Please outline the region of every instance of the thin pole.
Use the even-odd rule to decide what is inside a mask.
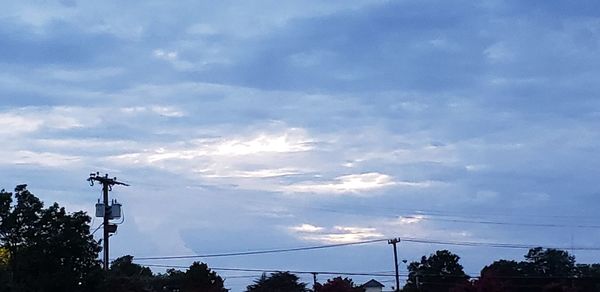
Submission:
[[[395,273],[395,277],[396,285],[395,290],[396,292],[400,291],[399,285],[399,269],[397,255],[397,243],[401,241],[400,240],[399,238],[395,238],[388,241],[388,244],[392,244],[393,246],[394,255]]]
[[[108,228],[110,212],[109,199],[109,182],[102,182],[103,186],[103,200],[104,206],[103,229],[103,240],[104,248],[103,246],[104,260],[103,262],[104,266],[104,270],[108,272],[109,266],[109,230]]]

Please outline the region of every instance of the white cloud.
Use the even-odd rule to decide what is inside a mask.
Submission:
[[[17,165],[33,165],[47,167],[60,167],[71,166],[81,161],[81,157],[75,156],[64,155],[55,153],[47,152],[36,152],[24,150],[20,150],[15,152],[5,153],[0,160],[0,164]]]
[[[375,228],[367,227],[345,226],[335,226],[329,229],[308,224],[301,224],[303,225],[291,227],[290,230],[298,235],[301,239],[311,241],[316,241],[324,243],[344,243],[361,241],[382,238],[385,236]]]
[[[299,129],[290,129],[282,133],[262,133],[247,137],[227,137],[215,139],[200,139],[190,140],[185,147],[160,147],[150,150],[111,157],[115,162],[153,165],[159,162],[163,162],[177,160],[201,160],[205,159],[224,162],[223,159],[238,157],[243,160],[243,156],[251,156],[265,154],[281,154],[310,151],[313,148],[311,139],[306,137],[304,131]],[[255,170],[256,174],[262,170]],[[252,174],[252,172],[248,172],[245,174]],[[200,166],[195,168],[202,169]],[[263,173],[267,174],[268,170]]]
[[[126,153],[109,156],[105,159],[106,163],[122,167],[146,167],[165,171],[210,185],[232,187],[249,190],[278,191],[280,187],[279,179],[284,177],[305,174],[311,170],[298,163],[304,157],[309,156],[314,146],[313,139],[302,129],[287,129],[280,132],[262,132],[243,135],[234,135],[215,138],[190,139],[185,141],[153,145],[139,145],[137,150]]]
[[[173,117],[178,118],[186,116],[186,113],[178,107],[173,106],[155,105],[149,106],[135,106],[123,107],[119,109],[122,113],[130,115],[134,115],[138,114],[149,113],[155,114],[166,117]]]
[[[365,173],[361,174],[357,174],[341,176],[336,178],[332,181],[317,183],[318,182],[310,183],[300,183],[291,185],[284,188],[285,191],[294,192],[334,193],[352,193],[368,191],[392,186],[397,184],[391,176],[379,173]],[[416,187],[420,183],[414,183]],[[411,183],[405,183],[410,185]]]
[[[37,131],[44,122],[38,119],[33,119],[12,113],[0,113],[0,134],[6,135],[7,134],[14,134],[32,132]]]
[[[155,58],[162,60],[167,61],[172,64],[175,69],[180,70],[188,70],[196,68],[197,66],[191,62],[180,59],[179,56],[178,52],[174,51],[166,51],[161,49],[153,50],[153,54]]]
[[[263,169],[247,171],[237,170],[233,170],[227,171],[221,174],[220,171],[214,172],[214,170],[208,169],[205,170],[207,174],[205,176],[209,178],[229,178],[233,177],[242,178],[269,178],[285,176],[294,175],[303,173],[304,172],[296,169],[288,168],[281,168],[279,169]],[[198,171],[201,173],[204,171]]]
[[[155,57],[161,59],[171,61],[177,60],[178,56],[178,53],[175,51],[165,51],[161,49],[156,49],[158,50],[154,50],[153,53]]]
[[[323,231],[324,229],[325,228],[305,223],[298,226],[296,226],[290,227],[291,230],[296,232],[307,233],[313,233]]]
[[[219,155],[232,155],[236,156],[245,155],[249,155],[266,152],[279,153],[304,152],[313,149],[312,143],[313,141],[304,137],[299,129],[291,129],[287,132],[279,135],[262,134],[254,138],[248,139],[228,139],[215,144],[212,148],[213,148],[212,154]]]
[[[76,107],[52,107],[48,108],[36,107],[26,107],[9,110],[4,112],[0,112],[0,134],[19,134],[35,132],[44,128],[49,129],[66,130],[76,128],[83,128],[86,124],[90,125],[96,122],[91,114],[82,108]]]
[[[186,115],[183,112],[176,108],[171,106],[152,106],[151,109],[154,112],[162,116],[169,117],[182,117]]]
[[[416,215],[412,216],[403,216],[399,217],[397,222],[402,225],[405,224],[414,224],[422,222],[425,218],[423,215]]]

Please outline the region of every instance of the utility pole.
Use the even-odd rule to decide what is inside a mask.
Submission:
[[[102,177],[99,172],[91,174],[87,181],[89,181],[91,186],[93,186],[95,181],[102,184],[103,200],[104,213],[100,215],[103,215],[103,267],[106,272],[109,267],[109,237],[111,233],[116,233],[117,225],[109,223],[109,220],[115,218],[112,214],[112,206],[109,205],[109,191],[112,191],[112,185],[118,185],[129,186],[128,184],[117,181],[117,177],[109,178],[107,173]],[[118,216],[120,217],[120,213]]]
[[[401,242],[400,238],[395,238],[393,239],[388,240],[388,244],[392,244],[393,246],[394,255],[395,273],[396,286],[395,289],[396,292],[400,291],[399,288],[400,283],[399,282],[399,271],[397,255],[397,243]]]
[[[311,273],[313,276],[313,292],[316,292],[317,286],[317,277],[318,273],[314,272],[311,272]]]

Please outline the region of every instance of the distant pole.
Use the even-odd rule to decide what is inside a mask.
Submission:
[[[313,292],[316,292],[317,284],[317,274],[319,273],[314,272],[310,273],[313,275]]]
[[[395,273],[396,286],[395,289],[396,292],[400,291],[399,288],[400,283],[399,282],[399,269],[397,255],[397,243],[401,242],[400,238],[393,238],[395,239],[388,240],[388,244],[392,244],[393,246],[394,255]]]
[[[108,271],[109,265],[109,239],[110,233],[115,231],[109,229],[109,222],[111,214],[111,208],[109,205],[109,191],[111,191],[113,185],[119,185],[128,186],[130,185],[117,181],[117,177],[109,178],[107,173],[103,176],[98,173],[91,173],[87,181],[89,181],[91,186],[94,186],[94,180],[102,184],[103,198],[104,209],[103,224],[103,267],[105,271]],[[117,227],[114,224],[113,227]]]

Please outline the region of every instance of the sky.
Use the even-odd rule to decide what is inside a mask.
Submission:
[[[86,182],[90,172],[106,173],[132,185],[115,187],[110,196],[123,204],[124,221],[111,239],[111,257],[129,254],[139,257],[202,254],[323,245],[399,237],[444,241],[523,244],[572,248],[580,263],[594,262],[594,252],[578,251],[576,247],[600,247],[599,202],[600,128],[600,1],[453,1],[412,0],[302,1],[36,1],[1,1],[0,16],[0,187],[10,190],[22,183],[48,204],[56,201],[70,211],[93,211],[101,189]],[[391,246],[383,243],[281,254],[202,259],[213,267],[312,271],[389,272],[394,270]],[[521,260],[527,249],[502,249],[400,242],[399,258],[413,261],[444,247],[460,255],[466,272],[476,276],[482,267],[500,258]],[[241,292],[253,279],[235,277],[249,273],[222,271],[227,287]],[[154,260],[143,264],[189,265],[192,260]],[[364,283],[371,277],[355,276],[355,282]],[[388,289],[394,278],[382,278]]]

